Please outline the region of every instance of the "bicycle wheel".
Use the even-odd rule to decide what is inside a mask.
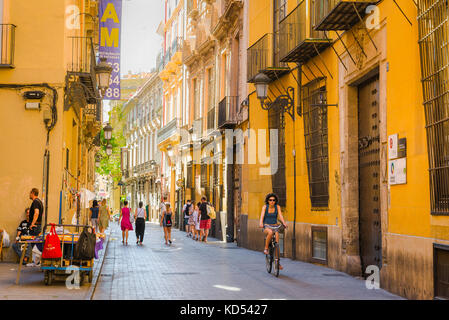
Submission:
[[[280,244],[276,243],[273,252],[274,250],[274,274],[277,278],[279,274],[280,257],[279,246],[279,245]]]
[[[269,253],[267,254],[266,255],[266,268],[268,273],[271,273],[272,269],[272,264],[273,260],[272,253],[272,248],[270,243],[269,249]]]

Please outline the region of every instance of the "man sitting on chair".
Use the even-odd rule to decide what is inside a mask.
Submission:
[[[17,230],[16,242],[12,245],[13,250],[14,250],[19,257],[20,258],[22,254],[22,244],[18,243],[18,240],[19,242],[21,236],[24,236],[29,235],[29,228],[31,224],[30,220],[29,219],[29,214],[30,210],[28,207],[25,211],[26,215],[26,219],[21,222],[18,227]],[[25,259],[30,260],[32,248],[31,244],[27,249],[26,256],[24,259],[23,263],[24,265],[27,263]]]

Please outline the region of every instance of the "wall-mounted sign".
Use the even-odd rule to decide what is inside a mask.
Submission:
[[[394,159],[398,157],[398,134],[393,134],[388,137],[388,154],[389,160]]]
[[[398,140],[398,158],[405,158],[406,156],[406,138],[402,138]]]
[[[391,160],[388,162],[388,166],[389,184],[392,185],[402,184],[406,184],[406,158],[399,158],[401,159]]]
[[[106,58],[108,63],[112,66],[113,69],[111,74],[110,85],[105,94],[104,99],[113,100],[119,100],[121,95],[120,86],[120,52],[121,36],[122,0],[101,0],[99,7],[99,15],[100,19],[99,24],[99,44],[100,42],[99,55],[100,58]]]

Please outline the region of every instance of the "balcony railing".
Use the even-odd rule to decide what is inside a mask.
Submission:
[[[182,52],[183,45],[183,41],[182,37],[176,37],[171,44],[169,48],[167,48],[164,58],[164,62],[163,67],[168,63],[177,52]]]
[[[215,110],[216,108],[214,107],[208,111],[207,118],[207,130],[214,130],[215,128]]]
[[[275,44],[279,44],[279,37],[275,34],[269,33],[266,34],[250,47],[247,50],[248,57],[247,74],[247,82],[253,82],[254,77],[261,72],[267,75],[270,79],[275,80],[289,71],[287,64],[280,62],[278,53],[279,47]]]
[[[91,37],[69,37],[70,48],[71,52],[71,60],[68,64],[67,69],[68,74],[72,74],[77,76],[77,80],[85,86],[92,93],[87,101],[90,104],[96,104],[97,99],[91,95],[96,94],[97,90],[95,70],[96,62],[95,51]]]
[[[0,24],[0,67],[13,68],[14,66],[14,61],[15,39],[15,30],[16,26],[12,24]]]
[[[219,102],[218,109],[218,128],[222,129],[226,128],[230,128],[234,127],[237,123],[237,119],[238,105],[239,97],[235,96],[227,96]]]
[[[280,60],[284,62],[306,62],[331,45],[331,40],[327,39],[323,31],[313,31],[313,19],[307,18],[307,8],[306,4],[307,0],[303,0],[296,8],[281,21],[279,26],[280,32]],[[313,4],[311,10],[313,13]]]
[[[165,141],[171,137],[178,133],[178,129],[179,119],[175,118],[165,125],[165,126],[158,130],[157,137],[157,143],[159,144]]]
[[[314,25],[315,30],[349,30],[354,25],[360,21],[358,15],[363,18],[366,9],[369,5],[377,3],[378,1],[355,0],[351,1],[331,0],[314,0],[313,8],[314,12],[313,12],[315,24]]]
[[[84,114],[92,116],[95,120],[96,121],[101,122],[102,120],[102,113],[101,102],[97,102],[96,104],[88,104],[84,109]]]

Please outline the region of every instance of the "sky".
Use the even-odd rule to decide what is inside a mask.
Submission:
[[[157,28],[163,17],[164,9],[164,0],[123,0],[122,23],[122,31],[121,35],[122,39],[121,48],[121,74],[124,75],[130,70],[134,73],[150,71],[155,65],[157,55],[161,47],[162,37],[156,33]]]
[[[122,0],[122,19],[121,42],[121,76],[126,75],[130,70],[132,73],[149,72],[156,64],[156,58],[161,48],[162,42],[162,37],[156,33],[157,28],[162,20],[164,15],[164,0]],[[109,101],[104,100],[104,112],[103,117],[104,121],[108,121]]]

